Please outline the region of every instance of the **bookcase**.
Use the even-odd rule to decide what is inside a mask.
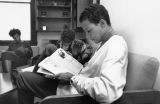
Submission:
[[[76,25],[74,21],[75,21],[76,15],[74,14],[77,12],[73,12],[73,10],[75,3],[76,0],[75,1],[69,0],[36,0],[35,6],[36,14],[36,28],[37,34],[38,36],[38,32],[59,32],[63,31],[64,26],[66,26],[66,25],[71,29],[75,28]]]
[[[77,0],[35,0],[35,18],[36,30],[37,40],[37,44],[40,48],[40,53],[42,52],[45,46],[49,43],[57,43],[58,40],[60,40],[61,34],[65,26],[67,26],[71,29],[76,29],[77,23]]]
[[[72,4],[73,6],[72,0],[36,0],[36,7],[35,5],[36,13],[36,28],[37,32],[61,32],[63,29],[65,25],[69,26],[69,28],[73,29],[73,20],[74,22],[73,15],[73,9]]]

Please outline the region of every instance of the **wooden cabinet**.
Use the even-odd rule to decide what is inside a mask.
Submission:
[[[73,8],[72,6],[73,4],[72,0],[36,0],[36,9],[35,7],[36,11],[36,30],[39,32],[61,32],[66,24],[68,26],[72,29],[73,27],[74,17],[73,12]]]
[[[50,41],[59,40],[62,32],[65,25],[69,26],[70,29],[75,29],[76,31],[76,38],[85,38],[85,34],[83,33],[82,28],[79,29],[80,26],[79,21],[79,16],[80,14],[84,9],[86,7],[93,2],[91,1],[93,0],[35,0],[35,15],[36,29],[38,45],[39,45],[50,42]],[[44,47],[43,44],[42,46]]]

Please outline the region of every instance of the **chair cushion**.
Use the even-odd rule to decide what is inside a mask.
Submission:
[[[156,58],[133,53],[129,53],[128,60],[127,78],[127,82],[126,85],[125,90],[134,90],[149,89],[153,89],[153,88],[156,78],[159,66],[159,62]]]

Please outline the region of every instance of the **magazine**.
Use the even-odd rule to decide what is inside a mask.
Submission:
[[[80,72],[83,67],[83,65],[70,55],[64,50],[61,48],[58,49],[50,56],[41,61],[38,65],[40,67],[38,71],[40,73],[52,75],[54,75],[65,72],[69,72],[75,75],[76,75]]]

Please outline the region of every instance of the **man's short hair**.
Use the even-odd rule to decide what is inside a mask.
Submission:
[[[108,12],[104,6],[102,5],[97,4],[93,4],[91,5],[87,8],[85,8],[85,9],[81,14],[79,19],[80,23],[84,21],[85,20],[87,20],[92,23],[97,24],[98,24],[101,19],[104,19],[110,27],[111,25],[110,18]]]
[[[15,34],[18,34],[20,37],[21,33],[19,29],[11,29],[9,33],[9,34],[12,38]]]
[[[68,31],[63,31],[61,35],[61,39],[62,43],[71,43],[75,38],[75,31],[73,30],[66,30]]]

